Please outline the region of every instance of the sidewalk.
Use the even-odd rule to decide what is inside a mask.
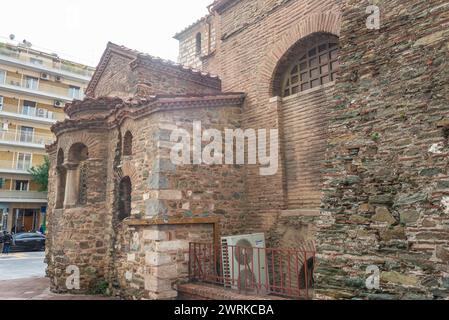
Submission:
[[[78,295],[64,295],[51,293],[49,287],[49,279],[38,277],[25,279],[13,280],[0,281],[0,300],[109,300],[114,298],[111,298],[98,296]]]

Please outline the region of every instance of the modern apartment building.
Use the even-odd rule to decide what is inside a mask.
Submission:
[[[70,102],[74,99],[82,99],[87,85],[95,69],[88,66],[62,59],[57,55],[44,52],[33,48],[28,44],[0,43],[0,229],[16,232],[36,230],[44,223],[46,210],[47,194],[40,191],[40,186],[33,182],[28,170],[32,167],[42,164],[46,153],[44,145],[52,143],[55,138],[49,129],[57,121],[63,120],[65,116],[63,109],[65,103]]]

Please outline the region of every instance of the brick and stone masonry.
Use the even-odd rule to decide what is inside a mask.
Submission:
[[[381,10],[380,30],[366,28],[368,1],[294,0],[217,0],[211,5],[209,14],[175,36],[180,42],[180,62],[200,70],[191,69],[112,44],[108,45],[89,87],[87,99],[65,107],[70,119],[54,126],[58,141],[48,149],[52,160],[49,207],[48,271],[54,290],[65,290],[65,268],[73,263],[81,268],[82,289],[87,291],[105,280],[116,293],[128,298],[169,299],[177,296],[176,285],[186,280],[188,241],[216,241],[218,236],[254,232],[265,232],[269,245],[275,247],[296,247],[308,240],[316,241],[318,260],[315,272],[318,297],[379,299],[410,298],[441,299],[449,297],[449,240],[448,115],[448,32],[449,6],[442,0],[373,1]],[[193,120],[201,120],[206,128],[279,129],[280,143],[279,170],[275,176],[260,176],[258,166],[175,166],[168,161],[169,133],[176,125],[190,130]],[[313,50],[320,50],[325,43],[332,59],[331,45],[338,44],[338,64],[325,64],[313,58]],[[372,265],[380,268],[380,289],[369,290],[365,284],[367,267]],[[301,90],[294,88],[296,63],[300,69],[303,57],[308,57],[310,77],[300,74]],[[72,146],[83,153],[84,157],[73,157]],[[130,217],[121,221],[120,215],[128,207]],[[317,71],[320,80],[310,80]],[[129,133],[132,138],[132,148],[129,152]],[[132,192],[126,197],[129,181]]]

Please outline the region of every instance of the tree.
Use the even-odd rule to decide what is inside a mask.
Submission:
[[[50,163],[49,159],[46,155],[44,158],[44,163],[38,166],[32,168],[28,170],[29,172],[32,176],[32,180],[38,184],[40,188],[39,187],[39,191],[43,191],[43,192],[48,190],[48,180]]]

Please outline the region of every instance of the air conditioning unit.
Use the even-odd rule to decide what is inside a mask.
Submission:
[[[40,79],[45,80],[50,80],[50,75],[46,73],[41,73],[40,78]]]
[[[64,105],[64,103],[63,102],[59,100],[55,100],[54,103],[54,107],[63,107]]]
[[[42,108],[38,108],[37,112],[37,116],[40,117],[44,117],[46,116],[46,112],[47,110]]]
[[[221,238],[222,250],[222,258],[224,282],[225,287],[230,287],[234,289],[258,289],[260,293],[266,292],[266,286],[269,281],[266,253],[265,238],[263,233],[252,234],[224,237]]]
[[[2,128],[4,131],[8,131],[9,127],[9,123],[6,122],[2,124]]]
[[[55,76],[55,81],[60,82],[62,81],[62,77],[60,76]]]

